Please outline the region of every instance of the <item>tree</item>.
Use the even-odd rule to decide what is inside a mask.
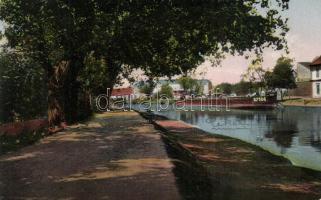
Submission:
[[[249,93],[252,87],[252,84],[249,82],[247,82],[243,80],[240,81],[240,82],[233,85],[233,90],[232,88],[233,92],[234,92],[238,95],[245,95]]]
[[[204,89],[203,85],[199,82],[197,81],[194,87],[194,93],[197,95],[203,95],[203,91]]]
[[[181,77],[177,80],[180,85],[183,89],[185,93],[189,93],[190,94],[192,93],[194,88],[197,83],[196,80],[195,80],[189,76],[183,76]]]
[[[140,81],[138,85],[139,88],[141,93],[143,93],[147,95],[152,95],[155,87],[156,86],[156,82],[155,82],[153,77],[148,77],[150,78],[146,81]]]
[[[37,0],[33,1],[13,0],[3,0],[0,6],[0,17],[6,22],[5,35],[8,41],[10,47],[22,52],[36,60],[43,68],[47,74],[48,102],[48,118],[51,126],[60,125],[61,122],[71,119],[77,111],[75,107],[77,88],[76,80],[80,70],[83,66],[83,61],[86,54],[86,49],[92,36],[92,29],[95,4],[91,1],[43,1]]]
[[[268,87],[273,88],[271,89],[281,88],[288,89],[292,89],[297,87],[296,84],[293,66],[293,60],[289,58],[283,56],[278,59],[273,71],[266,74],[267,83]]]
[[[253,85],[251,86],[256,86],[260,89],[264,87],[265,87],[266,80],[265,79],[265,75],[266,71],[263,69],[262,64],[262,58],[258,58],[254,60],[253,60],[251,64],[249,66],[247,70],[242,76],[242,80],[250,82]]]
[[[152,86],[148,84],[144,84],[140,89],[140,92],[146,94],[147,95],[151,95],[154,89],[154,87],[152,87]]]
[[[173,90],[171,86],[167,83],[168,84],[165,84],[161,86],[161,89],[159,93],[160,96],[164,96],[168,98],[173,98]]]
[[[22,120],[31,119],[37,117],[43,117],[46,110],[46,97],[47,91],[45,85],[46,82],[45,78],[45,74],[39,63],[21,54],[14,52],[1,52],[0,55],[0,122],[9,122],[17,120]]]
[[[228,83],[222,83],[220,84],[215,87],[215,91],[216,90],[215,92],[222,92],[225,94],[231,94],[232,92],[232,84]]]
[[[278,10],[273,3],[265,0],[229,1],[158,1],[126,0],[112,1],[94,0],[72,1],[55,0],[49,1],[36,0],[32,1],[18,0],[2,0],[0,4],[0,18],[6,22],[7,26],[5,32],[10,47],[27,53],[38,61],[44,68],[48,77],[48,117],[51,125],[58,125],[63,121],[71,119],[78,109],[72,104],[77,96],[78,89],[77,78],[81,69],[85,67],[84,62],[87,55],[93,52],[96,59],[105,59],[106,66],[108,73],[108,83],[106,87],[112,88],[125,67],[132,69],[141,68],[149,75],[158,76],[171,76],[185,73],[202,63],[206,56],[212,56],[216,58],[223,53],[242,53],[246,51],[253,50],[259,53],[263,48],[272,46],[276,49],[284,48],[285,41],[285,34],[288,30],[285,19],[281,18]],[[289,0],[274,0],[281,9],[287,9]]]

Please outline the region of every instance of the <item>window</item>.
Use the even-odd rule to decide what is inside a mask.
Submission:
[[[316,91],[317,95],[320,95],[320,83],[317,83],[316,86]]]
[[[320,69],[318,68],[316,68],[316,77],[319,78],[320,74]]]

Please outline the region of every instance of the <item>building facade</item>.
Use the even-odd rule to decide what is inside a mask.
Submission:
[[[312,91],[313,92],[312,97],[315,98],[321,98],[321,55],[320,57],[314,60],[310,65],[311,73]]]
[[[292,96],[310,97],[315,98],[321,98],[321,56],[311,61],[313,62],[301,62],[297,63],[296,70],[296,78],[297,88],[293,90],[291,90],[289,94]]]

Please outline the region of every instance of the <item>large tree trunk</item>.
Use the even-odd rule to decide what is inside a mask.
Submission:
[[[63,85],[65,75],[70,63],[69,61],[62,61],[55,66],[49,68],[47,74],[48,72],[48,116],[49,126],[52,127],[61,126],[65,121],[64,102]]]
[[[65,74],[65,78],[63,87],[64,91],[64,99],[65,117],[67,122],[70,123],[77,121],[78,115],[78,111],[79,111],[78,107],[79,99],[78,101],[80,86],[80,84],[77,80],[78,75],[83,66],[83,61],[82,57],[74,57],[71,61],[67,73]]]

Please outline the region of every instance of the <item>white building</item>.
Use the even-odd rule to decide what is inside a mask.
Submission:
[[[297,86],[299,86],[295,89],[290,91],[290,95],[293,96],[299,96],[317,98],[321,98],[321,56],[312,61],[311,63],[309,62],[299,62],[296,67],[296,78]]]
[[[316,59],[310,64],[311,73],[312,91],[312,97],[315,98],[321,98],[321,56]]]

